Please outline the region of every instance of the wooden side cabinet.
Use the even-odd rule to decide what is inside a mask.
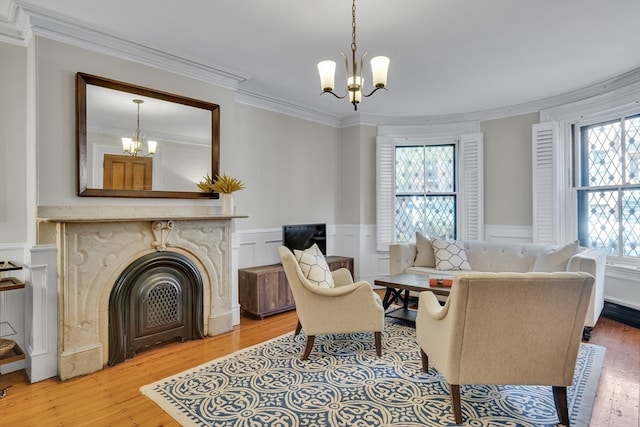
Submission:
[[[273,264],[242,269],[238,269],[239,302],[243,311],[248,314],[262,319],[266,316],[294,309],[295,305],[284,270],[281,264]],[[332,271],[341,268],[346,268],[354,275],[354,262],[353,258],[337,256],[327,256],[326,260],[329,267]]]

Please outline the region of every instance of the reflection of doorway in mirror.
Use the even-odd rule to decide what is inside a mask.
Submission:
[[[108,154],[104,156],[104,170],[103,185],[104,189],[123,190],[139,190],[148,191],[152,190],[152,175],[153,159],[149,157],[142,157],[122,155],[110,155]]]
[[[106,189],[103,184],[104,168],[104,159],[106,155],[122,155],[122,149],[118,145],[100,144],[91,144],[87,158],[92,160],[88,165],[90,173],[88,175],[90,179],[89,188],[93,188]],[[162,153],[158,152],[153,156],[152,189],[163,189],[162,176]]]

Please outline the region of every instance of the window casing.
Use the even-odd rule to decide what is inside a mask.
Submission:
[[[411,242],[415,239],[415,233],[411,228],[417,229],[418,225],[427,227],[421,231],[440,235],[444,237],[471,240],[482,240],[484,236],[483,151],[483,136],[481,132],[459,133],[453,128],[445,130],[441,127],[425,128],[422,136],[387,136],[379,135],[376,139],[376,159],[377,163],[376,190],[377,219],[376,224],[376,249],[380,252],[388,252],[390,244],[396,243],[398,237],[396,215],[405,211],[396,205],[401,203],[408,206],[411,198],[427,194],[427,198],[421,198],[422,206],[415,209],[417,217],[415,221],[411,218],[410,227],[398,238],[403,240],[410,237]],[[446,167],[448,176],[453,173],[453,183],[446,185],[436,183],[437,177],[428,175],[430,166],[424,167],[420,174],[426,173],[423,185],[427,187],[418,191],[415,187],[407,187],[406,182],[396,189],[396,174],[403,171],[396,171],[396,147],[439,147],[453,146],[452,168]],[[427,217],[427,212],[435,212],[442,209],[451,211],[455,216],[453,230],[438,232],[435,226],[430,232],[428,222],[438,222],[435,218]],[[456,127],[465,130],[478,126],[474,124]],[[430,136],[430,132],[439,135]],[[397,132],[398,128],[391,128]]]
[[[573,130],[574,170],[578,237],[582,245],[605,250],[608,255],[626,258],[640,259],[640,176],[639,172],[640,154],[640,114],[622,116],[604,121],[576,124]]]

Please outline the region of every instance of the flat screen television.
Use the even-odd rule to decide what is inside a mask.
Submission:
[[[310,247],[315,243],[324,255],[326,256],[326,224],[296,224],[292,225],[283,225],[282,230],[282,235],[283,245],[292,251],[296,249],[300,250],[304,250]]]

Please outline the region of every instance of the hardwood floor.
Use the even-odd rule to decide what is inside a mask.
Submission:
[[[141,386],[180,372],[219,357],[294,330],[296,323],[295,310],[259,320],[242,317],[240,325],[222,335],[185,343],[173,343],[138,354],[134,359],[96,373],[62,382],[55,378],[29,385],[24,370],[0,376],[0,388],[12,385],[6,397],[0,400],[0,425],[5,426],[131,426],[177,426],[178,424],[161,409],[139,392]],[[601,317],[590,342],[607,347],[604,365],[593,411],[591,427],[624,427],[639,426],[640,414],[640,329],[635,328]]]

